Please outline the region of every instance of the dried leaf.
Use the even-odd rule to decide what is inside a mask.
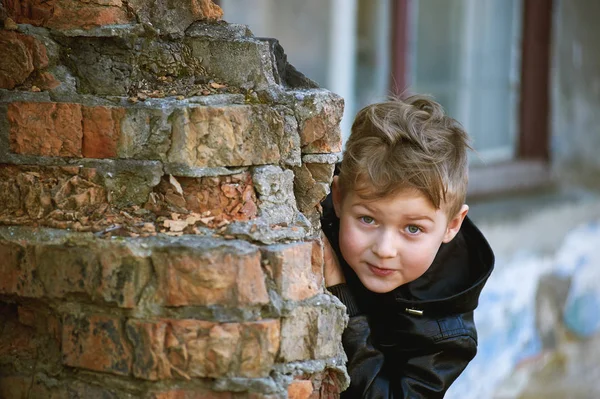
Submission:
[[[168,228],[171,232],[180,232],[184,230],[188,225],[188,223],[184,220],[165,220],[163,223],[164,227]]]
[[[227,87],[226,85],[221,84],[214,82],[209,84],[211,85],[210,86],[215,89],[219,89]]]
[[[193,225],[198,221],[200,220],[200,217],[195,215],[189,215],[185,220],[188,225]]]
[[[213,220],[216,218],[213,216],[209,217],[201,218],[198,220],[204,224],[208,224]]]
[[[169,181],[171,185],[175,188],[176,192],[180,194],[181,195],[183,195],[183,190],[180,184],[174,176],[170,174],[169,177]]]

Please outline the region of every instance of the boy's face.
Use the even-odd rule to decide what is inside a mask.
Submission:
[[[342,196],[336,175],[332,190],[335,211],[340,220],[339,242],[342,255],[367,289],[377,293],[386,293],[423,275],[431,265],[442,243],[451,241],[458,232],[469,207],[464,204],[459,213],[450,220],[443,210],[435,208],[425,195],[417,190],[408,188],[388,197],[374,200],[364,200],[351,189]]]

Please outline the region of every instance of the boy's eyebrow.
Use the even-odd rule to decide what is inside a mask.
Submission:
[[[434,222],[434,220],[430,217],[426,215],[414,215],[416,216],[407,215],[406,218],[410,220],[428,220],[432,222]]]
[[[360,203],[352,204],[352,208],[359,207],[365,208],[371,212],[374,213],[376,213],[376,210],[368,206],[368,204],[362,203],[358,202]]]

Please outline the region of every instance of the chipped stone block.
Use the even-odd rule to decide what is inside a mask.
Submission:
[[[229,105],[220,107],[193,107],[176,110],[173,115],[173,122],[172,145],[168,155],[168,163],[202,167],[239,166],[278,163],[282,156],[279,146],[281,138],[284,134],[284,130],[282,117],[268,106],[261,106]]]
[[[260,212],[260,216],[267,219],[269,223],[276,224],[284,223],[289,224],[294,220],[297,209],[293,189],[294,173],[290,170],[284,170],[276,166],[268,165],[254,168],[252,177],[260,202],[259,208]]]

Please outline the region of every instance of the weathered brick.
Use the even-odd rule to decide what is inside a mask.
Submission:
[[[119,158],[152,159],[166,161],[167,153],[171,144],[171,124],[169,120],[172,110],[169,108],[129,108],[121,121],[120,128],[121,128],[118,146],[118,154]]]
[[[337,355],[341,350],[341,335],[345,326],[345,315],[340,308],[329,306],[316,307],[306,306],[299,306],[292,311],[290,315],[282,320],[281,331],[282,341],[279,355],[282,361],[296,361],[325,358]]]
[[[49,386],[39,379],[32,376],[15,375],[13,376],[0,376],[0,398],[13,399],[22,399],[26,398],[37,399],[66,399],[68,396],[65,388],[61,386]]]
[[[153,392],[146,396],[149,399],[283,399],[282,395],[272,394],[265,394],[249,392],[219,392],[197,389],[189,389],[175,388],[173,389]]]
[[[64,316],[62,340],[63,363],[68,366],[122,375],[129,375],[131,371],[132,355],[124,334],[121,318],[105,315],[68,315]]]
[[[295,178],[294,185],[294,190],[299,210],[305,213],[315,212],[316,208],[320,206],[320,202],[325,198],[330,191],[330,181],[319,181],[314,178],[307,164],[303,164],[299,167],[294,167]]]
[[[82,111],[83,123],[83,134],[82,155],[87,158],[113,158],[117,156],[117,146],[119,141],[121,128],[121,121],[125,114],[125,110],[121,108],[97,106],[99,107],[83,107]]]
[[[31,253],[27,250],[26,246],[16,242],[4,241],[0,240],[0,259],[3,259],[0,263],[0,293],[7,294],[14,294],[26,297],[42,297],[44,292],[41,282],[35,277],[37,273],[35,265],[32,261]]]
[[[298,120],[301,140],[302,153],[310,154],[340,152],[342,148],[341,133],[339,125],[343,114],[344,102],[342,98],[330,92],[323,90],[312,90],[309,92],[300,94],[302,101],[296,103],[294,106],[295,113]]]
[[[0,398],[5,399],[71,399],[75,398],[96,399],[133,399],[138,397],[124,392],[116,392],[115,390],[78,381],[71,381],[57,380],[39,373],[33,376],[24,376],[20,375],[0,377]]]
[[[50,90],[55,88],[61,84],[52,73],[46,72],[41,72],[36,75],[31,83],[41,89],[42,91],[46,90]]]
[[[11,239],[0,240],[0,273],[3,277],[0,281],[0,293],[37,298],[65,298],[75,294],[84,295],[95,302],[114,303],[119,307],[132,308],[136,305],[143,290],[150,278],[151,272],[150,260],[145,256],[136,254],[135,250],[124,244],[100,240],[91,242],[87,239],[81,238],[57,239],[38,242],[24,243],[31,238],[27,233],[14,233]]]
[[[59,345],[61,341],[61,334],[62,326],[59,318],[47,310],[28,306],[18,306],[18,319],[21,324],[34,328],[38,334],[48,335]]]
[[[230,307],[259,305],[268,303],[269,299],[267,294],[264,275],[260,263],[260,254],[257,248],[242,242],[235,243],[231,242],[226,243],[200,238],[193,244],[185,246],[175,245],[156,249],[152,255],[152,260],[157,272],[158,280],[157,300],[168,306],[180,306],[197,305],[201,306],[218,305]]]
[[[323,274],[322,273],[322,252],[320,243],[316,241],[271,246],[262,248],[263,258],[267,261],[272,273],[272,276],[281,295],[284,299],[295,300],[297,301],[309,298],[321,292]]]
[[[21,154],[72,157],[81,157],[83,131],[82,130],[82,114],[80,105],[67,103],[33,103],[15,102],[8,105],[7,117],[10,124],[10,145],[11,151]]]
[[[14,0],[7,2],[6,8],[9,16],[19,23],[24,23],[58,29],[90,28],[96,26],[127,23],[130,19],[121,0],[98,0],[85,2],[65,0]]]
[[[289,399],[309,399],[313,391],[313,386],[311,381],[307,380],[296,380],[289,384],[287,391]]]
[[[134,254],[128,247],[99,241],[94,244],[74,246],[65,246],[63,242],[55,245],[40,244],[35,246],[35,256],[37,267],[37,274],[45,288],[46,296],[53,298],[64,298],[71,294],[85,294],[92,299],[115,303],[119,306],[125,308],[131,308],[135,306],[143,289],[150,278],[151,267],[148,259]]]
[[[11,150],[18,154],[76,157],[97,158],[115,158],[118,154],[118,145],[121,133],[121,122],[125,115],[125,109],[117,107],[93,106],[83,106],[79,104],[65,103],[32,103],[16,102],[8,105],[7,115],[10,125],[10,136]],[[49,81],[48,84],[56,86],[56,82]]]
[[[134,346],[135,359],[133,365],[133,372],[136,377],[151,380],[156,380],[179,377],[216,377],[233,376],[249,378],[266,377],[271,370],[279,345],[279,320],[274,320],[240,323],[220,323],[198,320],[170,320],[164,319],[152,322],[137,320],[128,320],[127,325],[128,335]]]
[[[283,117],[277,112],[266,106],[232,105],[220,107],[196,107],[177,110],[173,113],[172,145],[168,158],[170,163],[201,167],[234,166],[256,165],[274,163],[278,163],[281,157],[279,146],[280,141],[284,134],[284,124]]]
[[[68,381],[66,384],[67,395],[65,395],[64,399],[78,398],[85,399],[132,399],[139,398],[139,395],[134,395],[114,389],[108,388],[102,384],[94,385],[78,381]],[[51,398],[54,399],[63,399],[63,397]]]
[[[36,346],[34,342],[35,333],[34,329],[19,323],[17,309],[15,305],[5,305],[0,307],[0,325],[3,327],[0,330],[0,359],[11,357],[15,357],[21,360],[34,359],[36,354]]]
[[[0,71],[0,88],[7,89],[12,89],[26,80],[34,70],[44,68],[48,65],[48,59],[45,46],[40,41],[33,37],[21,33],[4,30],[0,36],[0,53],[3,57],[2,64]]]
[[[255,38],[246,27],[221,25],[216,28],[208,23],[194,23],[186,31],[186,42],[192,50],[192,55],[197,58],[202,58],[202,64],[210,74],[232,85],[246,89],[252,89],[256,92],[266,90],[280,83],[280,78],[274,60],[275,56],[272,41]]]
[[[334,172],[335,166],[334,164],[320,163],[305,163],[306,167],[315,181],[327,184],[331,184]]]
[[[177,187],[172,182],[173,178],[165,176],[159,185],[154,188],[154,194],[146,204],[146,208],[158,213],[165,208],[181,212],[188,211],[210,215],[205,224],[210,227],[215,227],[225,221],[245,221],[255,218],[257,214],[257,200],[250,173],[242,173],[228,176],[194,178],[186,177],[175,177]]]
[[[221,19],[223,12],[220,7],[209,0],[180,0],[176,3],[166,0],[129,0],[128,3],[135,13],[139,22],[151,24],[162,32],[167,33],[183,32],[187,28],[195,21],[202,20],[216,20]]]
[[[34,220],[41,219],[54,210],[69,211],[77,210],[90,214],[92,209],[107,203],[107,194],[105,188],[100,185],[101,181],[94,170],[88,168],[21,166],[0,164],[0,215],[5,214],[27,215]]]
[[[260,216],[262,220],[267,220],[269,224],[278,224],[287,225],[292,224],[297,216],[297,211],[296,200],[294,194],[294,173],[290,170],[284,170],[278,166],[270,165],[266,165],[253,168],[252,179],[260,200]]]
[[[314,389],[310,399],[337,399],[340,397],[340,393],[347,388],[349,382],[346,376],[342,374],[339,370],[328,369],[310,376],[310,380],[312,383]]]
[[[152,267],[149,259],[136,253],[136,251],[125,246],[103,246],[98,247],[101,280],[99,284],[95,289],[95,293],[94,297],[98,296],[107,302],[116,303],[119,307],[128,308],[132,308],[136,306],[145,287],[150,280],[152,272]]]

